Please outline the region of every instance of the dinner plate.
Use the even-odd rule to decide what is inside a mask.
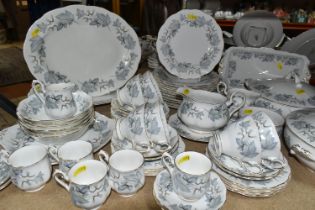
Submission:
[[[305,56],[287,52],[279,51],[268,48],[235,47],[230,47],[225,53],[225,55],[223,59],[222,66],[219,70],[220,76],[225,83],[230,87],[240,87],[244,88],[244,81],[247,79],[270,79],[292,77],[294,74],[299,76],[300,80],[308,82],[310,78],[310,73],[308,68],[309,60]]]
[[[295,37],[288,41],[282,46],[281,50],[293,53],[304,55],[309,59],[311,64],[315,64],[315,29],[311,29],[309,30],[304,32]]]
[[[248,12],[237,21],[233,29],[233,40],[237,46],[252,47],[268,47],[272,48],[277,46],[283,37],[283,27],[281,22],[273,13],[265,11],[255,11],[253,12]]]
[[[26,36],[23,49],[24,57],[31,72],[35,78],[46,84],[65,82],[72,82],[76,84],[79,89],[94,97],[99,97],[116,90],[125,84],[135,73],[138,67],[141,55],[141,51],[139,41],[135,32],[122,18],[115,14],[99,7],[80,5],[71,5],[71,6],[59,8],[48,12],[35,22],[29,29]]]
[[[200,78],[201,76],[211,72],[220,60],[222,55],[224,44],[221,28],[212,17],[199,10],[182,10],[169,17],[159,30],[157,42],[156,46],[160,62],[170,73],[184,79]]]

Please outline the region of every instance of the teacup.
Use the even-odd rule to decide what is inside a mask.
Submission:
[[[141,85],[140,80],[140,75],[138,74],[129,80],[125,85],[125,86],[118,90],[117,91],[117,100],[120,106],[126,106],[130,108],[127,108],[131,110],[133,109],[144,104],[145,103]]]
[[[268,116],[272,121],[276,129],[279,136],[282,136],[283,130],[283,126],[285,121],[283,117],[278,113],[274,111],[264,108],[261,107],[247,106],[239,110],[239,117],[243,117],[249,115],[251,115],[258,112],[262,112],[268,115]]]
[[[108,166],[100,161],[94,160],[84,160],[74,165],[67,174],[57,169],[54,173],[53,176],[57,183],[58,183],[68,191],[70,192],[72,200],[75,206],[85,209],[94,209],[98,208],[105,202],[109,195],[111,191],[107,174],[108,170]]]
[[[219,156],[223,153],[238,159],[250,162],[260,163],[261,159],[261,154],[262,150],[260,140],[259,131],[255,121],[252,116],[247,116],[227,125],[222,131],[216,131],[212,137],[210,137],[214,142],[215,149],[214,151],[214,155]]]
[[[136,108],[133,112],[129,113],[127,117],[118,119],[116,123],[116,132],[119,139],[124,140],[122,139],[127,139],[131,141],[133,145],[133,148],[140,152],[147,152],[149,151],[151,146],[145,131],[144,110],[144,105],[141,105],[143,106]]]
[[[75,140],[77,141],[71,141],[66,143],[57,149],[58,148],[50,146],[48,150],[52,158],[59,162],[59,169],[65,173],[68,173],[71,168],[77,163],[83,160],[88,160],[93,159],[93,148],[91,144],[91,143],[85,141],[79,140]]]
[[[145,105],[144,114],[144,118],[146,134],[148,138],[153,145],[152,146],[156,151],[163,152],[167,151],[170,147],[170,131],[169,126],[167,123],[166,117],[164,112],[163,105],[159,102],[155,102],[157,103],[148,103]]]
[[[45,110],[46,114],[54,119],[61,119],[69,117],[75,114],[77,108],[76,107],[73,95],[73,91],[75,86],[75,84],[71,83],[64,83],[52,84],[48,85],[45,87],[40,81],[36,80],[34,80],[32,84],[32,87],[36,96],[41,100],[45,107]],[[40,85],[41,91],[41,93],[38,89],[38,86],[36,85]]]
[[[154,103],[148,103],[139,107],[135,110],[133,112],[129,113],[127,117],[118,119],[116,123],[116,130],[118,138],[122,140],[125,139],[129,139],[133,144],[135,149],[140,152],[144,153],[149,151],[149,150],[153,149],[159,152],[164,152],[170,149],[169,137],[170,135],[169,125],[167,123],[165,115],[162,104],[159,102]]]
[[[165,166],[170,173],[175,193],[182,199],[188,201],[195,201],[200,199],[209,190],[210,184],[210,170],[212,165],[210,160],[203,154],[191,151],[187,151],[179,154],[174,158],[169,154],[165,152],[162,156],[162,161]]]
[[[100,160],[103,161],[109,165],[109,174],[110,184],[113,189],[122,196],[127,197],[134,195],[138,190],[142,188],[145,182],[145,178],[144,171],[143,167],[144,161],[142,154],[134,150],[120,150],[113,153],[110,157],[106,152],[100,151],[98,155]]]
[[[243,106],[245,102],[245,97],[241,94],[236,93],[232,95],[229,99],[222,95],[217,93],[200,90],[195,90],[188,88],[184,87],[178,89],[177,92],[183,96],[183,100],[178,109],[177,114],[180,120],[186,125],[190,128],[194,129],[198,131],[207,131],[207,132],[219,129],[226,125],[231,116]]]
[[[142,87],[143,96],[144,96],[146,104],[147,103],[153,103],[159,101],[163,101],[162,95],[160,91],[159,87],[152,74],[150,71],[146,71],[142,76],[142,77],[140,80]]]
[[[12,183],[22,190],[29,192],[33,192],[41,190],[49,180],[51,176],[52,167],[48,157],[47,149],[43,146],[39,145],[30,145],[21,148],[17,150],[10,155],[9,155],[2,150],[1,153],[5,155],[3,155],[4,160],[10,168],[10,175]]]

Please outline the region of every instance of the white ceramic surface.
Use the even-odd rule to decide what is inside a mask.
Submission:
[[[309,61],[306,57],[301,55],[279,51],[268,48],[230,47],[225,53],[224,57],[222,61],[222,66],[219,70],[220,76],[223,80],[230,88],[237,87],[244,88],[244,81],[247,79],[267,79],[284,78],[291,75],[292,73],[296,73],[299,77],[301,81],[309,82],[310,77],[310,73],[308,69]]]
[[[168,171],[164,170],[158,174],[155,180],[153,187],[153,194],[157,202],[163,209],[176,210],[184,208],[185,209],[211,210],[220,209],[223,205],[226,199],[226,192],[227,194],[226,188],[224,184],[221,180],[219,176],[214,172],[210,172],[210,184],[204,196],[200,199],[198,201],[192,202],[182,200],[174,191],[174,186]]]
[[[203,197],[206,193],[210,185],[210,171],[212,163],[206,156],[200,153],[192,151],[187,151],[179,154],[174,158],[168,153],[164,153],[162,156],[162,162],[171,176],[174,191],[181,199],[189,201],[197,201]]]
[[[10,175],[12,183],[17,187],[22,190],[28,192],[34,192],[42,189],[49,180],[51,176],[52,169],[51,164],[49,160],[47,150],[44,146],[40,145],[30,145],[19,149],[15,151],[7,157],[7,163],[10,168]]]
[[[85,209],[96,209],[100,207],[107,199],[111,191],[111,188],[108,179],[107,175],[108,169],[107,165],[99,161],[93,160],[86,160],[75,164],[67,174],[57,169],[54,173],[53,176],[57,183],[70,192],[73,204],[77,207]]]
[[[223,50],[224,43],[221,29],[214,19],[210,16],[198,10],[180,10],[179,12],[169,17],[159,30],[157,42],[157,50],[160,61],[170,73],[184,79],[193,78],[199,78],[213,70],[213,69],[220,60]]]
[[[119,16],[100,7],[87,6],[83,5],[71,5],[71,6],[59,8],[48,12],[31,25],[27,33],[23,49],[24,57],[32,74],[37,79],[46,84],[64,82],[72,82],[76,84],[78,88],[92,96],[101,96],[116,90],[125,84],[136,72],[141,55],[141,51],[138,38],[134,30]]]

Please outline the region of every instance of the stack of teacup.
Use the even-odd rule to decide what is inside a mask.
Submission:
[[[222,95],[217,93],[200,90],[196,90],[189,88],[185,87],[181,87],[176,91],[183,96],[183,100],[178,109],[176,114],[172,115],[169,120],[170,125],[174,127],[178,132],[182,136],[192,140],[205,142],[209,142],[209,137],[212,136],[214,131],[223,127],[227,124],[231,116],[241,108],[244,104],[245,100],[245,96],[237,92],[231,95],[229,99]]]
[[[132,149],[141,152],[145,159],[145,169],[146,175],[156,175],[163,167],[160,160],[163,153],[168,152],[175,154],[179,149],[183,150],[183,143],[180,139],[175,130],[167,124],[166,116],[162,105],[159,101],[154,103],[147,103],[137,108],[126,116],[118,119],[116,123],[116,128],[112,136],[111,147],[113,152],[124,149]]]
[[[219,174],[229,190],[251,197],[268,197],[282,190],[287,184],[290,178],[291,173],[289,165],[280,150],[281,144],[277,131],[271,119],[264,112],[257,112],[253,114],[239,119],[231,123],[219,131],[214,132],[210,139],[207,149],[207,153],[214,164],[213,169]]]
[[[117,98],[112,100],[111,105],[111,114],[113,118],[119,119],[118,118],[127,116],[130,112],[134,110],[138,107],[146,103],[153,103],[159,101],[163,104],[167,114],[169,112],[168,107],[164,105],[162,96],[159,88],[157,84],[150,71],[146,71],[143,75],[138,74],[129,80],[121,89],[117,90]]]
[[[71,83],[63,83],[47,85],[46,87],[39,81],[35,80],[33,83],[33,90],[35,94],[31,95],[19,103],[17,110],[17,114],[20,126],[22,130],[31,136],[38,137],[42,140],[72,140],[80,137],[87,131],[90,125],[94,123],[94,110],[92,102],[92,98],[88,95],[81,91],[74,92],[75,85]]]

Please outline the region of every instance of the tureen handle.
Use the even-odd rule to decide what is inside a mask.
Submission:
[[[45,100],[43,96],[43,93],[44,95],[46,91],[44,85],[38,80],[33,80],[32,84],[32,88],[36,96],[40,99],[43,104],[45,104]]]
[[[297,144],[293,145],[290,148],[290,153],[294,155],[297,154],[301,155],[304,158],[311,161],[315,162],[315,158],[312,156],[310,152],[304,149]]]
[[[173,172],[175,167],[174,163],[174,159],[169,153],[165,152],[165,154],[164,152],[161,159],[163,164],[166,168],[170,174],[172,176],[173,176]]]
[[[53,174],[53,176],[57,183],[61,185],[63,187],[68,191],[70,191],[69,178],[65,173],[58,169],[56,169]]]
[[[284,161],[270,157],[264,157],[266,158],[262,158],[261,163],[265,168],[272,170],[279,170],[284,168],[285,166],[285,165]]]
[[[227,105],[229,108],[229,113],[230,117],[234,115],[237,111],[243,107],[246,101],[246,97],[243,93],[239,92],[235,92],[231,94],[230,99],[227,103]]]

